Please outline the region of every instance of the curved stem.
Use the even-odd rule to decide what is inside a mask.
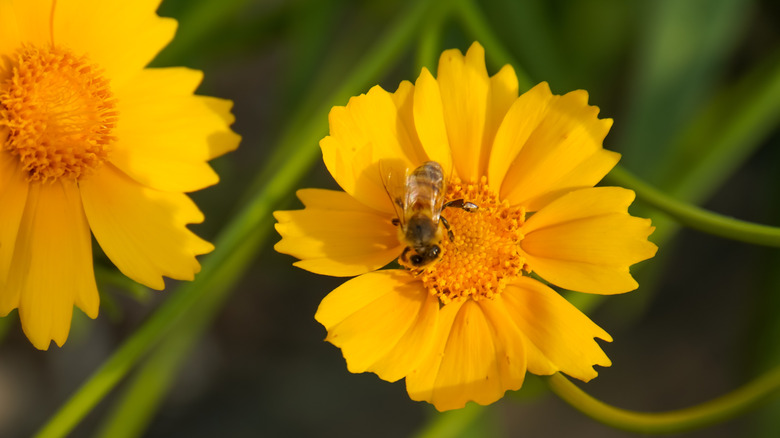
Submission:
[[[594,420],[615,428],[638,433],[678,433],[715,424],[737,416],[753,408],[765,400],[778,395],[780,388],[780,365],[753,381],[734,391],[718,398],[692,407],[671,411],[652,413],[630,411],[609,405],[594,398],[585,392],[560,373],[546,377],[546,381],[553,392],[573,407]]]
[[[779,247],[780,243],[780,228],[757,224],[736,219],[708,211],[693,205],[682,202],[670,197],[641,180],[620,166],[616,166],[604,179],[611,183],[632,189],[642,201],[674,218],[685,225],[712,234],[731,239],[754,244]]]

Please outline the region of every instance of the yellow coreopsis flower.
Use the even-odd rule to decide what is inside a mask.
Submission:
[[[182,68],[147,69],[146,65],[173,39],[177,21],[156,15],[160,0],[126,1],[64,0],[0,0],[0,139],[0,205],[0,316],[18,307],[23,330],[35,347],[46,350],[53,339],[60,346],[67,340],[74,303],[93,319],[98,313],[99,299],[93,271],[90,230],[107,256],[127,276],[156,290],[164,287],[162,275],[177,279],[192,279],[201,267],[194,256],[212,251],[212,245],[190,232],[185,225],[203,221],[202,213],[185,193],[217,183],[218,177],[206,162],[237,147],[240,138],[227,127],[233,122],[230,101],[193,95],[203,75],[198,71]]]
[[[544,82],[519,97],[515,71],[508,65],[490,78],[486,71],[483,48],[475,42],[465,56],[455,49],[442,53],[436,79],[425,68],[415,83],[403,82],[394,94],[377,87],[330,112],[330,135],[320,142],[325,165],[345,192],[311,189],[297,192],[306,209],[276,212],[277,229],[283,237],[275,249],[301,259],[295,265],[313,272],[332,276],[357,276],[327,295],[315,315],[328,331],[327,340],[341,348],[350,372],[373,372],[388,382],[404,378],[411,399],[428,401],[441,411],[463,407],[468,400],[486,405],[521,387],[526,371],[543,376],[560,371],[586,382],[597,375],[592,365],[610,366],[610,361],[594,338],[611,341],[611,337],[550,287],[528,275],[534,273],[554,285],[585,293],[616,294],[637,288],[628,266],[653,256],[657,248],[646,239],[653,230],[649,220],[630,216],[626,209],[635,197],[632,191],[616,187],[593,187],[617,162],[620,154],[602,149],[602,142],[613,121],[597,119],[598,109],[587,104],[587,93],[580,90],[556,97]],[[414,248],[404,216],[428,209],[424,196],[393,197],[381,163],[400,162],[408,168],[441,168],[447,177],[441,185],[444,201],[464,200],[471,208],[442,207],[441,218],[430,263],[424,263],[425,255],[413,258],[430,247]],[[436,193],[431,172],[406,174],[407,189]],[[403,269],[378,270],[399,257]]]

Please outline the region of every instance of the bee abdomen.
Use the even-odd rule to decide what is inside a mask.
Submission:
[[[411,177],[421,186],[426,186],[437,196],[441,195],[441,191],[443,188],[443,171],[441,166],[438,162],[432,161],[427,161],[412,171]]]

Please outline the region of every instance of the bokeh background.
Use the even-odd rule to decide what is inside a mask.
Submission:
[[[548,81],[556,94],[585,88],[603,116],[616,120],[604,146],[622,153],[624,167],[683,201],[746,220],[780,226],[780,3],[773,0],[492,0],[472,2],[516,63],[534,82]],[[312,318],[321,299],[344,280],[322,277],[292,267],[293,258],[272,251],[278,238],[267,221],[257,226],[268,236],[237,285],[225,284],[230,291],[212,323],[169,378],[147,380],[140,393],[160,391],[159,404],[147,403],[113,417],[135,381],[132,373],[73,431],[73,436],[229,437],[630,437],[584,417],[549,392],[541,381],[530,376],[524,388],[486,409],[473,407],[441,416],[429,405],[409,400],[402,382],[386,383],[372,374],[350,375],[338,349],[324,342],[325,330]],[[659,256],[633,268],[642,286],[638,291],[587,304],[590,316],[616,339],[603,347],[614,363],[583,388],[604,401],[624,408],[648,411],[676,409],[712,399],[743,384],[780,362],[780,250],[731,241],[683,228],[638,201],[631,212],[654,218]],[[221,184],[193,195],[208,219],[192,229],[212,241],[262,186],[261,172],[287,133],[318,126],[326,135],[327,105],[336,90],[390,28],[414,8],[418,1],[279,0],[164,0],[158,13],[179,19],[178,37],[154,62],[156,66],[184,65],[206,71],[199,93],[234,100],[235,130],[244,137],[239,150],[212,163],[221,175]],[[96,254],[102,298],[100,317],[92,321],[76,310],[69,342],[46,352],[36,351],[23,336],[15,313],[0,320],[0,437],[28,437],[44,423],[67,399],[180,286],[172,281],[164,292],[149,291],[122,280],[102,254]],[[685,436],[700,437],[776,437],[780,432],[780,403],[774,401],[747,415]],[[390,90],[419,74],[419,39],[412,38],[386,68],[353,94],[377,83]],[[458,14],[442,20],[435,0],[422,26],[435,26],[440,36],[436,52],[449,48],[466,49],[476,37]],[[296,187],[336,187],[318,157]],[[291,192],[277,209],[300,207]],[[486,47],[489,73],[499,70],[494,54]],[[110,429],[108,418],[125,427]]]

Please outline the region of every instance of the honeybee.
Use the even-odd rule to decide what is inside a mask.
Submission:
[[[433,160],[425,162],[410,172],[408,168],[402,171],[389,165],[387,161],[380,161],[380,170],[385,188],[393,204],[397,217],[391,222],[398,227],[399,242],[407,244],[399,258],[399,263],[404,266],[421,269],[439,260],[442,256],[441,244],[445,231],[452,242],[454,235],[446,219],[441,214],[446,207],[460,208],[469,212],[475,212],[479,206],[461,199],[453,200],[445,203],[446,183],[441,165]]]

